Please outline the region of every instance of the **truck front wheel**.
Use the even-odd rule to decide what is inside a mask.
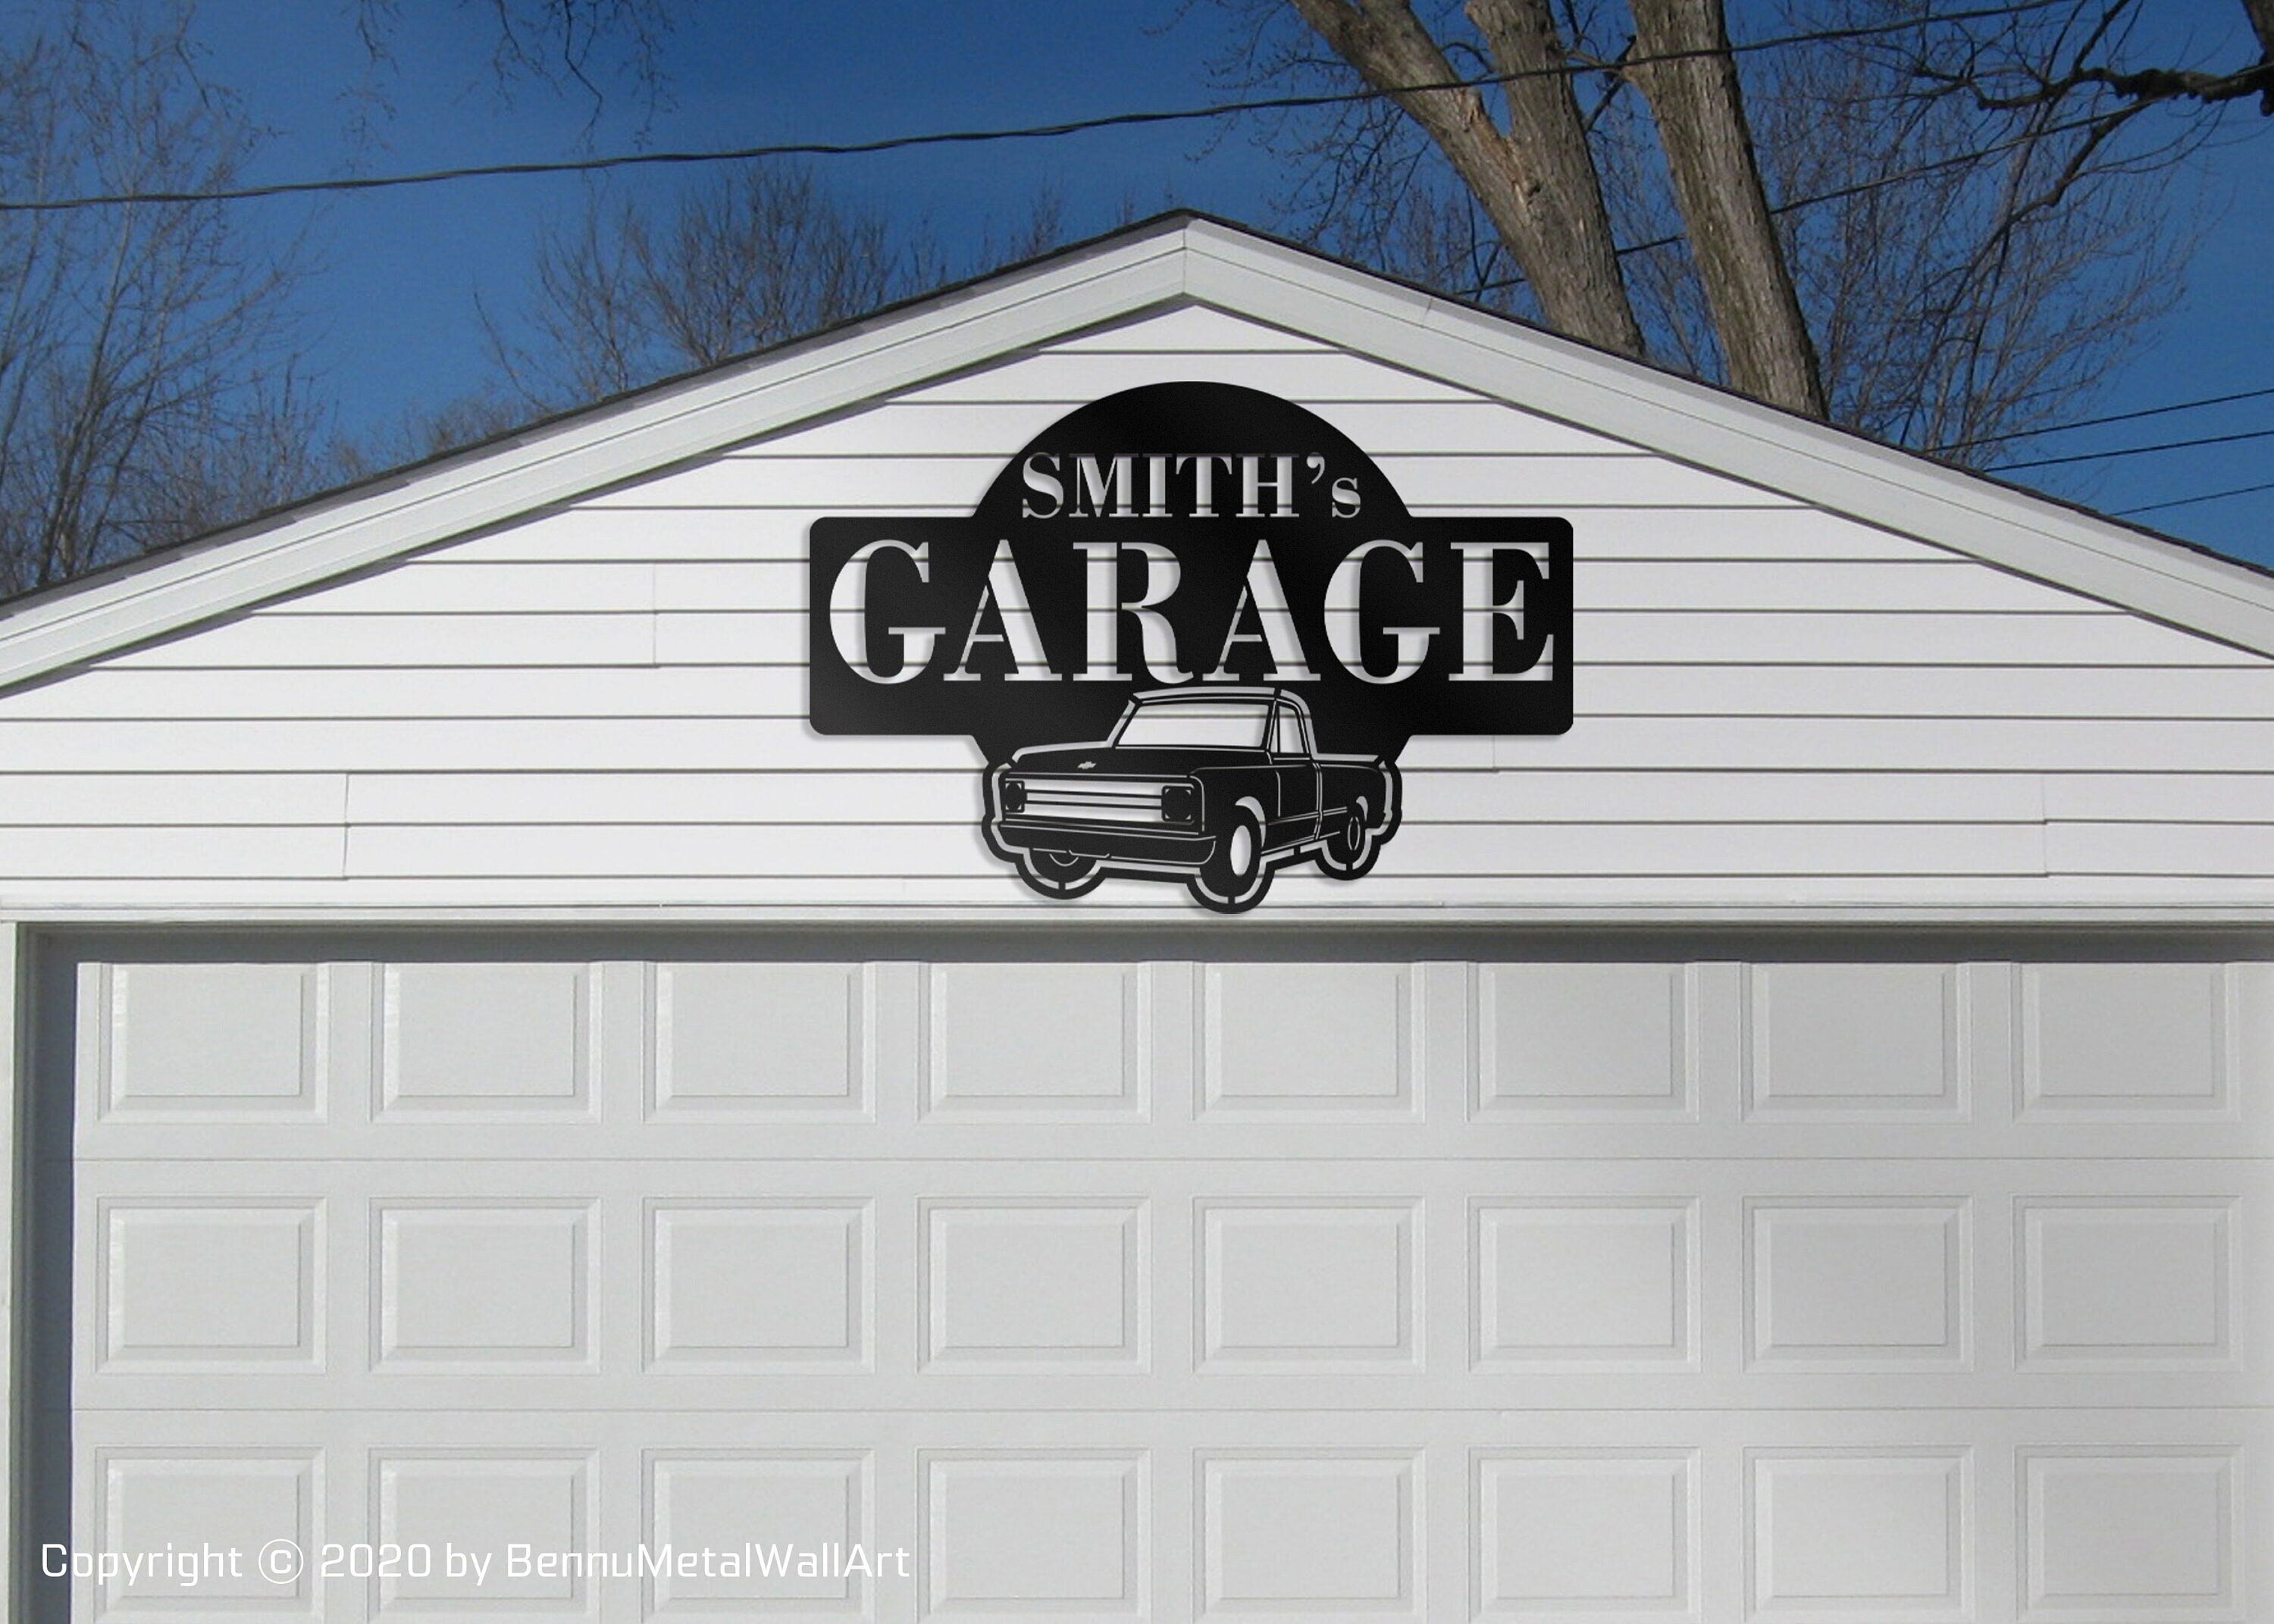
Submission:
[[[1217,839],[1214,852],[1188,881],[1191,895],[1205,907],[1224,914],[1242,913],[1258,905],[1269,889],[1272,874],[1265,861],[1263,831],[1260,820],[1245,808],[1235,808]]]
[[[1096,888],[1103,877],[1103,863],[1100,859],[1053,852],[1027,849],[1018,852],[1017,865],[1020,878],[1033,890],[1044,896],[1058,899],[1076,898]]]

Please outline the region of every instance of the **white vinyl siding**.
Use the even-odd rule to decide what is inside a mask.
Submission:
[[[1558,513],[1576,529],[1575,726],[1557,738],[1416,738],[1405,754],[1407,821],[1363,887],[1283,875],[1276,910],[1788,906],[2182,906],[2274,901],[2274,661],[1412,373],[1216,312],[1185,309],[1063,342],[492,530],[0,696],[1,902],[31,907],[232,898],[258,905],[651,903],[1034,908],[977,838],[976,753],[957,738],[817,737],[805,726],[805,533],[827,512],[967,513],[1007,456],[1073,404],[1145,380],[1215,378],[1276,390],[1317,410],[1375,455],[1418,513]],[[1081,906],[1083,914],[1183,907],[1159,888],[1118,882]]]

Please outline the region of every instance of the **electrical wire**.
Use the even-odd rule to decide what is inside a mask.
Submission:
[[[2081,453],[1992,465],[1984,471],[1999,472],[2099,461],[2111,458],[2244,441],[2274,438],[2274,427],[2200,437],[2149,445],[2120,447],[2105,451]]]
[[[2123,517],[2238,496],[2270,492],[2274,492],[2274,482],[2269,482],[2138,506],[2114,511],[2111,516]]]
[[[1722,47],[1699,48],[1623,59],[1617,64],[1580,63],[1406,86],[1227,102],[1178,109],[1139,110],[1036,125],[924,132],[855,142],[792,142],[723,149],[620,154],[584,159],[468,165],[391,175],[282,182],[206,190],[102,192],[53,199],[0,199],[0,214],[155,204],[176,205],[385,190],[476,179],[593,173],[635,167],[678,166],[785,157],[828,157],[870,154],[930,147],[1050,139],[1109,129],[1219,119],[1255,111],[1300,110],[1422,94],[1477,88],[1535,79],[1562,78],[1667,62],[1728,56],[1803,44],[1826,43],[1913,30],[1928,25],[2002,18],[2065,4],[2070,0],[2022,0],[2014,4],[1912,17],[1892,22],[1803,32]]]
[[[1578,63],[1414,85],[1225,102],[1184,109],[1137,110],[1046,124],[921,132],[856,142],[794,142],[720,149],[618,154],[586,159],[470,165],[382,176],[335,177],[197,191],[124,192],[30,199],[0,199],[0,214],[54,212],[105,207],[240,201],[421,186],[467,180],[603,172],[624,168],[689,165],[789,157],[828,157],[879,154],[928,147],[1052,139],[1105,130],[1219,119],[1256,111],[1303,110],[1397,97],[1630,69],[1658,63],[1730,56],[1904,32],[1931,25],[2001,18],[2063,4],[2068,0],[2023,0],[2018,3],[1925,15],[1880,24],[1808,31],[1728,45],[1623,58],[1615,64]],[[2097,117],[2058,123],[1983,148],[1775,205],[1770,213],[1781,214],[1898,184],[2101,122]],[[1927,449],[1929,455],[2274,395],[2271,387],[1951,442]],[[2017,470],[2274,437],[2269,429],[1998,464],[1991,472]],[[2269,483],[2120,510],[2118,517],[2274,489]],[[1676,234],[1615,248],[1623,257],[1672,245],[1683,239]],[[1520,274],[1477,285],[1479,294],[1517,286],[1526,280]]]
[[[1821,192],[1803,195],[1770,207],[1767,213],[1776,215],[1865,193],[1923,177],[1946,169],[1962,166],[2059,135],[2090,128],[2105,122],[2105,116],[2095,115],[2057,123],[1988,146]],[[1686,234],[1678,232],[1640,242],[1613,247],[1614,257],[1622,257],[1672,246],[1686,240]],[[1468,296],[1472,298],[1487,292],[1503,290],[1521,285],[1528,279],[1521,273],[1474,285]]]
[[[1924,448],[1923,455],[1932,455],[2023,438],[2042,436],[2217,405],[2274,396],[2274,386],[2138,410],[2077,419],[2038,428],[2016,430],[1949,442]]]

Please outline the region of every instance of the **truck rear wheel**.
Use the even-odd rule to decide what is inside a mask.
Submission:
[[[1260,820],[1244,807],[1233,810],[1209,860],[1196,871],[1188,883],[1192,896],[1204,906],[1226,914],[1245,912],[1260,903],[1269,889],[1272,874],[1265,861],[1263,831]]]
[[[1343,880],[1356,880],[1371,870],[1379,854],[1378,832],[1367,822],[1366,808],[1361,806],[1348,810],[1341,825],[1329,834],[1314,856],[1318,868],[1329,876]]]

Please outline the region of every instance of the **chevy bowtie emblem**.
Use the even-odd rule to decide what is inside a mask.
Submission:
[[[1078,763],[1078,770],[1090,770],[1095,768],[1096,764],[1096,760],[1085,760]]]

